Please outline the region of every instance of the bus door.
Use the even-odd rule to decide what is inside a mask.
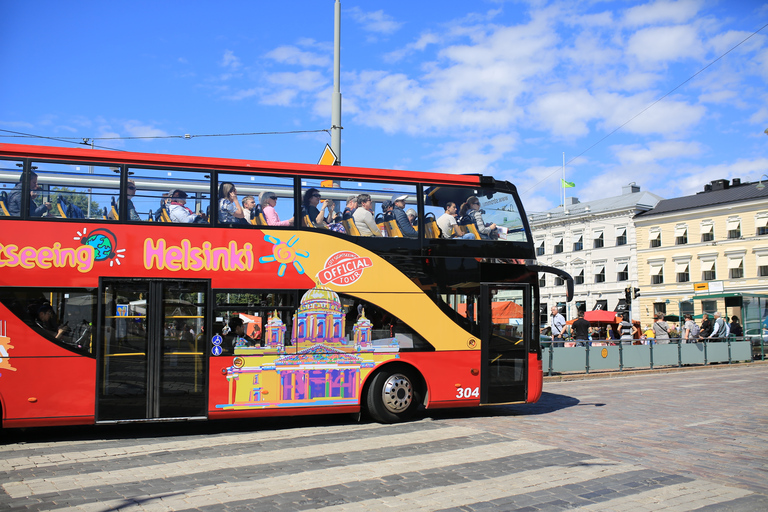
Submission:
[[[481,403],[487,404],[498,403],[521,402],[526,400],[527,362],[528,342],[532,331],[531,316],[532,299],[530,286],[524,284],[490,283],[481,285],[478,309],[478,322],[481,328],[482,347]]]
[[[206,417],[205,339],[203,335],[207,315],[206,299],[209,294],[209,284],[205,281],[161,281],[104,279],[101,284],[100,311],[100,329],[97,354],[98,364],[97,421],[104,422],[114,421]]]

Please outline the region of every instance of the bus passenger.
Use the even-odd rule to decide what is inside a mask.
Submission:
[[[417,216],[417,212],[412,208],[410,208],[405,212],[412,226],[417,226],[416,218]]]
[[[408,218],[404,210],[405,206],[405,201],[409,195],[402,195],[394,194],[391,200],[394,206],[393,211],[394,217],[397,225],[404,237],[412,238],[416,238],[418,235]]]
[[[360,194],[357,198],[357,207],[353,214],[353,219],[358,230],[361,236],[375,236],[379,237],[383,236],[374,219],[373,212],[373,203],[370,194]]]
[[[263,342],[260,343],[255,340],[246,334],[244,322],[238,314],[230,318],[229,323],[229,333],[234,336],[232,341],[233,345],[233,348],[242,347],[254,346],[258,343],[263,347]]]
[[[486,224],[483,219],[482,215],[484,211],[480,209],[480,202],[477,196],[470,196],[467,200],[467,202],[462,205],[462,210],[461,215],[469,215],[474,222],[482,239],[490,239],[493,231],[497,228],[495,223]]]
[[[224,223],[235,223],[244,218],[244,214],[237,197],[237,191],[235,185],[230,182],[221,182],[219,189],[219,222]]]
[[[274,192],[266,191],[259,194],[259,201],[266,220],[268,225],[273,226],[292,226],[294,221],[293,217],[285,221],[281,221],[275,208],[277,199],[278,199]]]
[[[177,223],[189,223],[205,221],[205,215],[201,212],[195,213],[185,206],[187,195],[183,190],[175,189],[170,192],[170,203],[168,204],[169,216],[172,222]]]
[[[441,237],[447,239],[453,238],[472,239],[476,239],[472,233],[463,233],[458,225],[456,218],[457,208],[455,203],[450,201],[446,203],[445,209],[445,213],[438,218],[437,221],[438,226],[441,230]]]
[[[29,176],[29,188],[30,192],[29,217],[40,217],[52,209],[52,204],[46,201],[38,208],[34,200],[37,196],[38,185],[37,183],[38,177],[36,173],[30,171]],[[11,216],[20,216],[21,211],[22,187],[21,176],[18,183],[12,189],[8,199],[8,211]]]
[[[50,304],[44,304],[38,308],[35,322],[38,327],[47,333],[51,335],[56,339],[61,340],[69,329],[68,322],[60,326],[57,325],[55,312]]]
[[[132,221],[140,221],[141,219],[136,211],[135,207],[132,200],[136,193],[136,185],[134,180],[128,179],[126,191],[128,211],[128,219]],[[111,220],[115,220],[115,212],[110,210],[108,217]],[[118,210],[119,212],[119,205]]]
[[[322,206],[318,209],[321,199],[321,194],[316,188],[310,188],[305,193],[303,200],[303,205],[310,219],[313,223],[315,227],[326,227],[333,222],[335,205],[331,199],[327,199],[322,202]]]
[[[382,212],[385,216],[385,220],[389,220],[387,218],[388,215],[392,215],[393,207],[393,202],[389,200],[385,200],[382,204]]]
[[[244,215],[244,219],[247,223],[251,223],[253,214],[253,210],[255,206],[255,198],[249,195],[244,197],[242,201],[242,206]]]
[[[342,217],[345,220],[351,218],[354,212],[358,207],[359,205],[357,201],[358,195],[350,195],[347,199],[347,205],[343,212]]]

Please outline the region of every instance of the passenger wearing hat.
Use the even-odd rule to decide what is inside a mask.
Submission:
[[[412,238],[416,238],[418,234],[411,224],[404,210],[405,206],[405,201],[408,197],[408,195],[402,194],[394,194],[391,200],[394,206],[393,212],[397,225],[404,237]]]
[[[170,190],[170,203],[168,204],[169,216],[172,222],[179,223],[193,223],[199,219],[204,220],[205,216],[202,212],[196,214],[185,206],[187,195],[183,190],[179,189]]]
[[[390,214],[392,213],[393,205],[392,201],[388,200],[386,200],[382,202],[382,213],[385,215],[389,213]]]

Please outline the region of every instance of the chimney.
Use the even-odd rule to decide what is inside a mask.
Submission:
[[[633,182],[627,185],[622,187],[622,195],[626,195],[640,192],[640,186],[639,186],[635,184],[637,183]]]
[[[565,200],[565,204],[568,205],[572,205],[579,204],[579,202],[578,198],[574,197],[566,197]]]
[[[711,183],[711,190],[714,191],[724,190],[729,188],[729,180],[725,179],[719,179],[717,180],[713,180]]]
[[[741,185],[741,181],[740,178],[733,178],[732,181],[732,186],[739,186]]]

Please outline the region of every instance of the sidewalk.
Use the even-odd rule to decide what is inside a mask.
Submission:
[[[674,366],[650,369],[634,369],[621,371],[615,370],[604,370],[587,373],[581,372],[570,372],[549,376],[545,374],[543,378],[544,382],[562,382],[593,379],[601,379],[653,374],[665,374],[679,372],[713,370],[734,368],[768,364],[768,361],[755,361],[747,363],[718,364],[702,365],[691,365],[679,367]]]

